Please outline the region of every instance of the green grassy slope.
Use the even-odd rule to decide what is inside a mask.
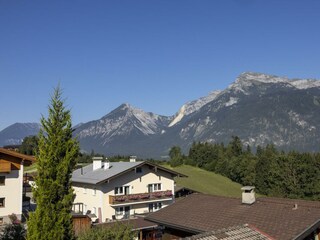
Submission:
[[[36,169],[36,163],[33,164],[29,166],[25,167],[24,168],[24,173],[30,173],[38,171]]]
[[[178,178],[180,177],[175,178],[177,185],[186,187],[200,192],[209,194],[216,195],[241,198],[241,185],[232,181],[225,177],[215,173],[203,170],[199,168],[186,165],[173,168],[166,166],[167,167],[173,169],[173,170],[188,176],[187,178]]]

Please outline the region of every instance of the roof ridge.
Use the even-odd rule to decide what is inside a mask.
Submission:
[[[261,198],[257,198],[257,201],[278,204],[292,206],[292,204],[298,204],[298,206],[306,207],[319,208],[320,208],[320,202],[316,201],[301,199],[280,198],[275,198],[269,197],[271,198],[265,197]]]

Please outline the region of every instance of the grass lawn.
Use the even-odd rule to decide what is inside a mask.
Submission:
[[[166,165],[167,168],[171,168],[175,171],[179,172],[188,176],[187,178],[178,178],[180,177],[175,178],[177,185],[186,187],[202,193],[206,193],[208,194],[224,196],[241,198],[241,185],[232,181],[225,177],[215,173],[204,170],[199,168],[186,165],[179,166],[174,168],[169,167],[171,166]]]
[[[24,168],[24,173],[27,173],[36,172],[36,163],[33,164],[29,166],[25,167]]]

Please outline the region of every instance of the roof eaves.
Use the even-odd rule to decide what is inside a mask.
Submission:
[[[80,183],[91,184],[95,185],[98,183],[95,181],[91,181],[87,179],[74,179],[73,178],[72,183]]]
[[[298,234],[298,235],[293,238],[293,240],[302,240],[304,239],[309,235],[319,228],[320,224],[320,219],[319,219],[316,221],[302,232]]]
[[[157,164],[152,163],[152,162],[147,161],[144,163],[158,168],[162,170],[170,173],[175,175],[179,177],[188,177],[187,175],[183,174],[167,168],[161,166]]]
[[[176,224],[163,221],[159,220],[155,220],[149,217],[144,218],[149,221],[157,223],[159,225],[163,225],[167,227],[173,228],[179,230],[180,230],[194,234],[197,234],[205,232],[204,230],[195,229],[195,228],[186,227]]]
[[[140,167],[144,165],[148,165],[151,166],[156,167],[162,170],[170,173],[180,177],[188,177],[188,176],[174,171],[150,162],[146,161],[142,161],[141,163],[131,167],[126,170],[123,171],[111,177],[109,177],[97,182],[96,184],[100,184],[110,180],[118,177],[128,172],[129,172],[134,169]]]
[[[2,148],[0,148],[0,152],[4,154],[11,155],[11,156],[19,158],[24,161],[28,161],[31,162],[31,163],[36,161],[35,157],[23,154],[13,151]]]

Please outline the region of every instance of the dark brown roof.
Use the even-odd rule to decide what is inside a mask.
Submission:
[[[18,158],[21,160],[25,161],[25,165],[29,165],[36,161],[36,159],[32,156],[27,155],[19,153],[15,151],[9,150],[4,148],[0,148],[0,153]]]
[[[275,198],[258,198],[254,204],[250,205],[242,204],[240,198],[233,198],[200,194],[193,194],[169,206],[147,216],[147,220],[153,221],[160,224],[192,233],[198,233],[216,230],[246,224],[252,225],[263,232],[274,238],[283,240],[288,239],[294,239],[316,225],[320,225],[320,202],[299,200],[294,200]],[[297,209],[293,210],[294,204],[298,204]]]
[[[119,220],[110,222],[99,224],[98,223],[99,227],[105,227],[110,228],[114,226],[114,224],[120,223],[125,224],[132,226],[132,230],[133,230],[152,229],[158,227],[158,224],[156,224],[147,220],[146,221],[144,217],[136,217],[131,219]]]
[[[247,224],[243,225],[212,231],[200,234],[189,237],[184,238],[184,240],[271,240],[272,238],[263,234],[257,229]]]
[[[199,192],[192,189],[182,186],[177,185],[174,187],[174,191],[177,192],[183,190],[195,192]]]

